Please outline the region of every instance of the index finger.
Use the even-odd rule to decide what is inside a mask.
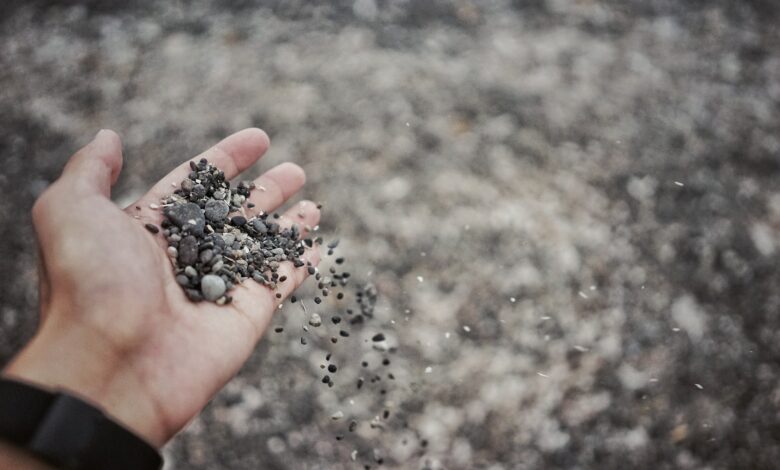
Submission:
[[[193,159],[189,159],[177,167],[153,186],[146,194],[125,208],[125,211],[139,205],[144,211],[151,204],[155,204],[173,191],[181,182],[191,172],[190,161],[197,161],[204,157],[212,164],[224,172],[227,180],[232,179],[256,162],[266,151],[270,144],[270,140],[265,132],[257,128],[248,128],[230,135],[212,147]],[[134,215],[139,212],[133,211]]]

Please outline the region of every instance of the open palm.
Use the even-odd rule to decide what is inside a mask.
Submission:
[[[36,338],[8,370],[27,379],[73,390],[101,404],[111,414],[159,447],[180,430],[239,369],[264,333],[277,306],[306,278],[307,270],[285,261],[278,272],[290,279],[273,291],[249,279],[231,291],[233,303],[223,306],[205,302],[191,303],[175,280],[163,236],[150,234],[143,226],[148,223],[159,225],[163,216],[157,205],[190,173],[189,160],[184,162],[123,211],[110,201],[110,190],[122,166],[121,143],[116,133],[102,130],[94,141],[72,157],[61,177],[36,203],[33,214],[42,254],[41,299],[42,325]],[[223,171],[229,180],[236,177],[262,156],[269,144],[266,134],[258,129],[247,129],[230,136],[196,158],[204,158]],[[248,199],[256,206],[246,212],[275,211],[302,187],[306,176],[298,166],[287,163],[271,169],[255,181],[257,188]],[[318,223],[320,213],[313,202],[302,201],[282,215],[281,225],[298,224],[303,230]],[[303,258],[316,264],[319,258],[316,248],[307,251]],[[67,348],[75,342],[80,343],[80,349]]]

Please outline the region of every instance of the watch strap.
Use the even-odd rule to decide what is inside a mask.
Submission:
[[[107,469],[133,469],[144,470],[161,468],[162,458],[157,450],[141,438],[108,417],[98,408],[64,391],[51,392],[16,380],[0,377],[0,438],[28,451],[61,468],[90,470]]]

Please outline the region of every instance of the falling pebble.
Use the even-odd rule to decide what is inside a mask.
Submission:
[[[693,385],[700,390],[703,390],[704,387],[700,384],[696,383]]]
[[[675,332],[679,332],[680,330],[680,328],[676,327],[672,328],[672,331]]]
[[[432,368],[433,367],[429,366],[425,368],[425,373],[432,373]]]
[[[450,332],[446,332],[444,336],[445,336],[446,339],[449,339],[451,335],[451,333]]]
[[[578,294],[581,298],[586,299],[588,299],[588,296],[583,291],[579,291]]]
[[[344,417],[344,413],[341,411],[337,411],[331,415],[331,419],[334,420],[338,420]]]
[[[424,279],[422,276],[417,276],[417,281],[421,283],[425,280]]]
[[[357,450],[353,450],[350,456],[352,461],[356,461],[357,456],[358,452]]]
[[[547,375],[541,372],[537,372],[537,376],[538,375],[542,377],[549,378],[549,375]]]
[[[468,326],[464,325],[463,328],[464,331],[466,332],[470,332],[471,330],[472,329]]]
[[[674,184],[680,187],[683,187],[684,185],[683,183],[678,181],[674,181]]]
[[[510,297],[510,301],[511,303],[515,303],[516,302],[516,298],[514,297]]]

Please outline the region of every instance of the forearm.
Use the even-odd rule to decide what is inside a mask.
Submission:
[[[54,468],[36,458],[27,452],[0,440],[0,468],[5,469],[34,470],[51,470]]]

